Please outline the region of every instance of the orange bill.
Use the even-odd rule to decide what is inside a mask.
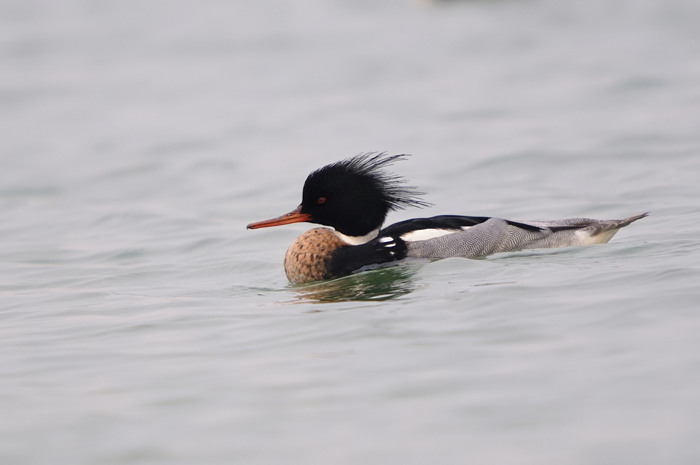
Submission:
[[[301,205],[294,210],[286,214],[276,218],[268,220],[252,223],[247,225],[247,229],[255,229],[276,226],[300,222],[310,221],[311,217],[309,214],[301,213]]]

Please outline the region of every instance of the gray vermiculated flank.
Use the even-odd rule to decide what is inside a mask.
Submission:
[[[527,249],[563,247],[607,242],[619,229],[647,215],[645,214],[632,216],[623,220],[599,220],[584,218],[577,218],[547,221],[527,221],[522,222],[542,229],[538,231],[525,229],[508,224],[505,219],[491,218],[483,223],[471,227],[466,230],[428,240],[407,243],[407,257],[430,258],[444,258],[453,257],[478,258],[501,252],[509,252]]]

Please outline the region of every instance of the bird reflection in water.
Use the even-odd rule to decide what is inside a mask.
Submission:
[[[298,285],[292,285],[288,287],[296,294],[298,301],[309,302],[325,302],[370,301],[384,301],[394,299],[410,293],[416,288],[413,278],[418,268],[411,266],[395,266],[390,267],[372,270],[359,273],[329,281]]]

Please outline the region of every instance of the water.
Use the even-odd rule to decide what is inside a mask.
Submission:
[[[698,310],[700,199],[700,7],[693,1],[583,2],[525,1],[414,3],[401,1],[204,2],[6,1],[0,7],[0,216],[0,464],[323,463],[695,464],[700,460],[700,317]],[[414,155],[395,169],[425,191],[436,207],[393,214],[389,221],[446,213],[528,219],[585,216],[612,218],[652,211],[604,246],[516,253],[475,261],[455,259],[406,265],[307,286],[289,286],[280,265],[286,247],[306,225],[246,232],[245,225],[295,208],[305,175],[326,163],[372,149]]]

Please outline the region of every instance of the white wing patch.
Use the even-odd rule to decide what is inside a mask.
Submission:
[[[411,242],[422,241],[439,237],[455,233],[461,230],[449,229],[421,229],[406,233],[400,236],[401,239],[407,242]],[[469,228],[471,226],[465,226],[460,229],[463,231]]]

